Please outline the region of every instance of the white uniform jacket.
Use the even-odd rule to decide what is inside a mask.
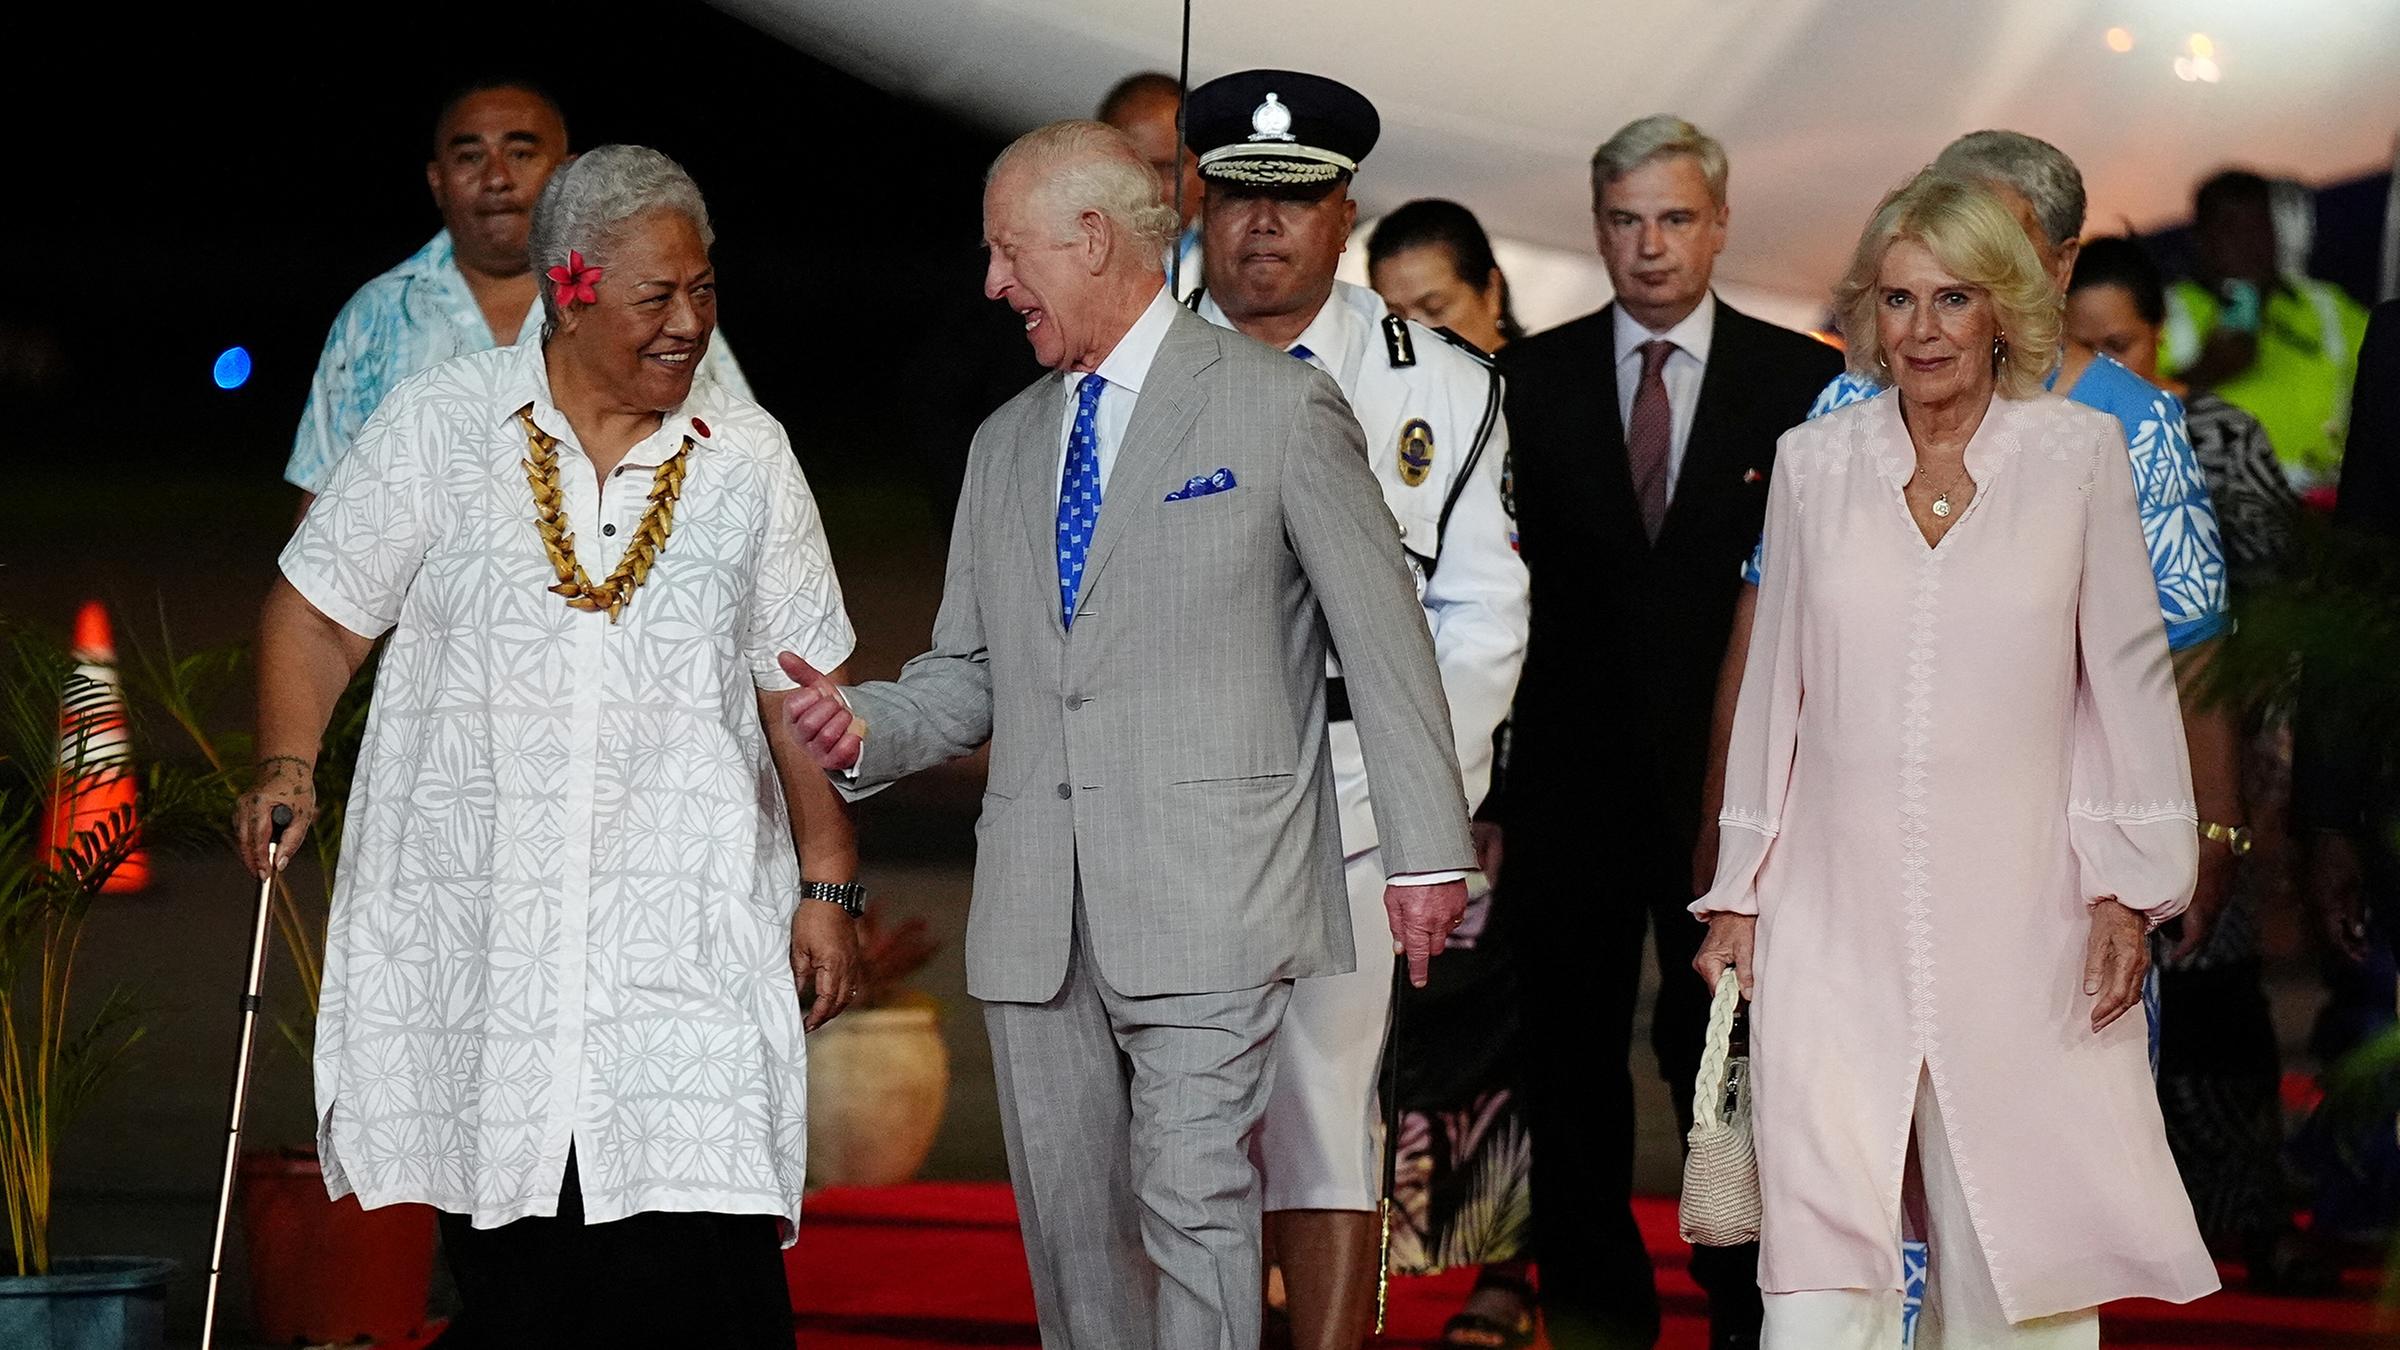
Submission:
[[[1491,783],[1494,733],[1510,709],[1527,643],[1528,583],[1506,485],[1508,443],[1498,374],[1489,359],[1423,325],[1391,318],[1380,296],[1366,288],[1338,281],[1330,298],[1292,346],[1334,378],[1363,426],[1373,469],[1401,532],[1435,644],[1469,811],[1478,805]],[[1330,733],[1345,855],[1356,857],[1378,846],[1364,760],[1354,726],[1337,721]],[[1201,293],[1194,307],[1212,323],[1233,326],[1214,300]]]

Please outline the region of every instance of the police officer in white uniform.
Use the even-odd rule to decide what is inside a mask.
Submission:
[[[1337,382],[1363,426],[1374,469],[1410,560],[1435,643],[1470,811],[1491,781],[1494,732],[1510,707],[1526,645],[1528,586],[1503,485],[1507,443],[1499,374],[1487,357],[1454,336],[1391,316],[1374,291],[1335,281],[1336,265],[1356,222],[1348,184],[1379,133],[1378,113],[1360,93],[1329,79],[1295,72],[1256,70],[1226,76],[1190,91],[1186,131],[1207,183],[1202,219],[1204,286],[1187,297],[1199,314],[1318,365]],[[1354,973],[1299,980],[1277,1041],[1277,1069],[1257,1148],[1264,1177],[1267,1231],[1281,1267],[1296,1350],[1356,1350],[1372,1322],[1383,1162],[1377,1074],[1391,1011],[1394,969],[1367,768],[1349,718],[1336,655],[1329,697],[1333,759],[1358,960]]]

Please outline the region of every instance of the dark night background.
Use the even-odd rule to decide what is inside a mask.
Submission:
[[[300,23],[273,6],[170,20],[164,28],[121,14],[123,30],[19,50],[19,192],[0,220],[10,280],[0,298],[0,392],[17,414],[16,463],[55,455],[112,474],[208,469],[223,477],[277,478],[328,322],[356,286],[415,251],[439,227],[421,173],[441,95],[462,82],[493,73],[531,75],[561,99],[578,148],[622,140],[655,145],[681,160],[704,188],[718,227],[723,323],[763,403],[791,426],[805,467],[828,487],[875,482],[940,485],[989,395],[1011,392],[1034,373],[1012,324],[978,296],[980,172],[1000,141],[863,85],[704,5],[325,6]],[[209,379],[215,354],[240,343],[257,368],[246,388],[221,392]],[[962,398],[947,366],[977,356],[989,371],[954,416],[927,401]],[[928,445],[930,422],[956,426],[956,445]],[[897,425],[877,409],[909,408]]]

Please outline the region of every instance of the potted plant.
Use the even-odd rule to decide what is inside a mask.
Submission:
[[[113,988],[93,1002],[77,995],[75,971],[85,921],[102,888],[136,851],[216,845],[230,794],[221,775],[158,761],[138,777],[131,768],[137,738],[115,685],[79,669],[68,652],[12,624],[0,623],[9,651],[0,661],[0,1196],[7,1212],[10,1264],[0,1267],[0,1345],[53,1350],[125,1350],[162,1344],[165,1288],[175,1263],[156,1257],[60,1257],[49,1244],[58,1143],[143,1035],[129,991]]]
[[[940,1126],[950,1076],[935,1000],[901,983],[927,963],[936,948],[923,919],[913,918],[887,929],[872,905],[860,919],[864,967],[861,995],[854,1007],[808,1037],[808,1168],[811,1187],[892,1185],[913,1178],[930,1151]]]
[[[425,1325],[436,1243],[436,1215],[425,1205],[396,1205],[365,1211],[354,1196],[329,1200],[314,1144],[246,1150],[239,1164],[241,1223],[248,1259],[255,1335],[269,1343],[318,1343],[398,1339]],[[306,1072],[312,1060],[314,1026],[322,975],[321,933],[343,832],[352,773],[363,738],[374,668],[370,661],[336,704],[315,770],[319,812],[305,843],[318,867],[288,871],[275,879],[271,913],[307,1013],[305,1022],[277,1021],[282,1040]],[[232,648],[179,657],[168,642],[156,660],[145,651],[136,679],[214,771],[236,785],[246,782],[247,741],[209,731],[206,713],[233,687],[247,684],[247,666]],[[294,877],[314,877],[305,898]]]

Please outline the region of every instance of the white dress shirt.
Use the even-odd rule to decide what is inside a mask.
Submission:
[[[1710,348],[1717,304],[1712,291],[1681,321],[1665,332],[1653,332],[1634,319],[1621,304],[1613,307],[1616,384],[1621,426],[1628,430],[1642,374],[1642,345],[1661,338],[1676,345],[1660,372],[1670,402],[1671,422],[1667,487],[1668,501],[1672,499],[1685,455]]]
[[[1099,481],[1103,488],[1103,511],[1105,507],[1105,489],[1144,380],[1172,323],[1176,301],[1163,285],[1137,320],[1092,373],[1108,381],[1095,414]],[[1059,374],[1067,394],[1059,436],[1056,481],[1063,481],[1068,441],[1072,435],[1080,384],[1087,376],[1086,372],[1064,371]]]

